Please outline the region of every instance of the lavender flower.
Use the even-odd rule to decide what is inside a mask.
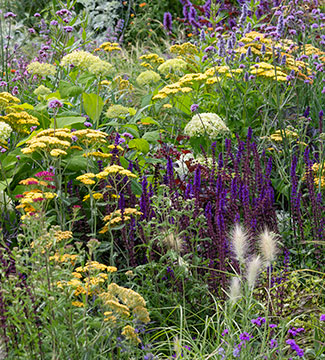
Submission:
[[[163,24],[165,29],[169,35],[172,33],[172,16],[170,12],[166,12],[164,13]]]
[[[68,33],[72,32],[73,31],[73,27],[71,26],[67,26],[63,27],[64,31]]]
[[[190,108],[191,112],[195,112],[199,107],[199,105],[197,104],[192,104]]]
[[[49,101],[48,106],[48,107],[53,109],[60,108],[63,106],[63,103],[57,99],[53,99]]]

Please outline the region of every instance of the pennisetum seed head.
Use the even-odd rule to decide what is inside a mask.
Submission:
[[[276,243],[277,236],[278,235],[273,232],[272,232],[265,228],[263,232],[259,235],[259,244],[261,253],[264,260],[266,264],[266,266],[270,266],[273,261],[275,260],[278,249],[277,248],[277,241]]]
[[[232,245],[233,251],[237,259],[241,265],[245,263],[245,258],[247,254],[248,246],[248,236],[247,232],[243,229],[241,225],[237,223],[232,231],[231,235],[232,239]]]
[[[247,272],[246,276],[247,282],[250,288],[253,289],[255,285],[257,278],[261,270],[262,266],[262,262],[260,256],[254,256],[250,261],[247,266]]]

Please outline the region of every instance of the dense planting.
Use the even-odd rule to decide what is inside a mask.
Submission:
[[[325,64],[324,5],[316,0],[254,1],[169,1],[165,2],[54,0],[49,4],[41,0],[29,4],[1,2],[0,25],[0,324],[0,359],[198,359],[325,359],[324,245],[325,231],[325,153],[324,146]]]

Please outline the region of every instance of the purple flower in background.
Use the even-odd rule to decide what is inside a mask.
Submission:
[[[322,314],[320,317],[320,321],[325,321],[325,314]]]
[[[195,112],[199,107],[199,105],[197,104],[192,104],[190,108],[191,112]]]
[[[0,81],[0,87],[6,87],[7,86],[7,82],[3,81]]]
[[[30,34],[35,34],[36,32],[34,28],[29,28],[28,31]]]
[[[168,34],[171,34],[172,32],[172,16],[170,12],[165,12],[164,14],[163,23],[164,27]]]
[[[224,336],[228,334],[229,334],[229,330],[228,329],[224,329],[222,333],[222,336]]]
[[[35,12],[34,17],[41,17],[41,14],[40,13],[36,13]]]
[[[239,339],[240,337],[240,340],[244,341],[248,341],[253,337],[246,332],[242,332],[244,333],[240,334]]]
[[[50,25],[55,26],[59,25],[58,24],[58,21],[54,20],[53,19],[50,23]]]
[[[68,33],[72,32],[73,31],[73,27],[71,26],[67,26],[63,27],[64,31]]]
[[[4,14],[4,18],[6,19],[11,17],[14,18],[17,16],[17,15],[12,12],[8,12]]]
[[[282,35],[284,31],[284,20],[283,15],[280,15],[278,19],[277,28],[276,26],[276,31],[279,36],[283,36]]]
[[[277,327],[277,325],[275,324],[271,324],[268,326],[272,329]]]
[[[304,355],[304,350],[299,347],[296,343],[295,340],[291,339],[287,340],[286,341],[286,342],[289,346],[290,344],[291,349],[297,353],[298,357],[303,357]]]
[[[135,137],[131,134],[126,132],[125,132],[121,134],[121,136],[126,137],[132,139]]]
[[[85,123],[84,121],[84,126],[88,127],[92,127],[92,124],[90,122],[86,121]]]
[[[273,349],[278,347],[278,343],[276,339],[271,339],[270,342],[270,348]]]

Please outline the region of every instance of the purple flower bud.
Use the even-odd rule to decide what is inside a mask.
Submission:
[[[53,19],[50,23],[50,25],[55,26],[59,25],[58,24],[58,21],[54,20]]]
[[[57,99],[52,99],[54,100],[50,100],[48,104],[48,107],[51,108],[55,109],[57,108],[61,108],[63,105],[63,103]]]
[[[41,17],[41,14],[40,13],[36,13],[35,12],[34,17]]]
[[[196,111],[199,107],[199,105],[197,104],[192,104],[190,108],[190,109],[192,113]]]

